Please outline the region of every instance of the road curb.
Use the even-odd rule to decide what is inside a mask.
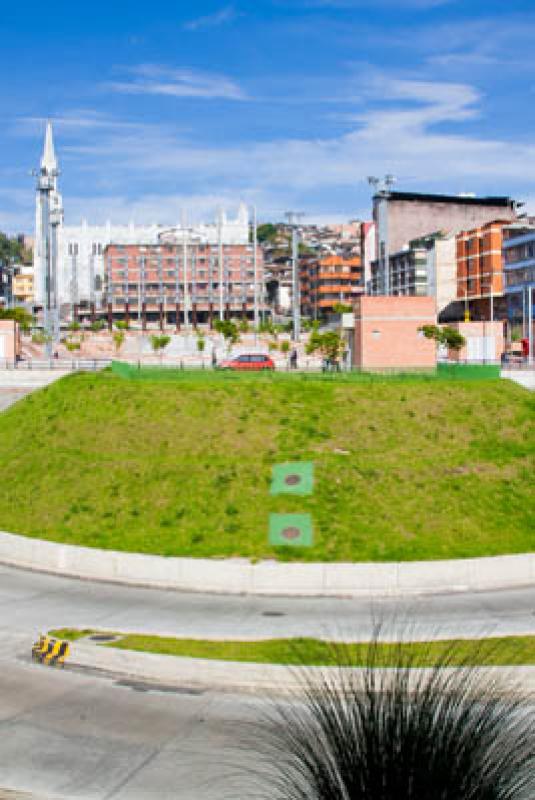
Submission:
[[[95,549],[57,543],[0,532],[0,563],[11,566],[68,577],[126,585],[194,592],[242,595],[359,597],[364,596],[400,596],[535,587],[535,553],[443,561],[386,563],[284,563],[265,561],[253,564],[245,559],[200,559],[167,557]]]
[[[342,672],[354,671],[358,677],[366,675],[364,669],[357,670],[315,667],[298,668],[280,665],[233,662],[172,656],[123,650],[76,642],[72,647],[72,652],[67,663],[68,668],[88,670],[112,676],[117,679],[148,684],[157,690],[159,686],[184,690],[245,692],[290,693],[299,691],[303,686],[303,677],[306,672],[307,681],[320,681],[328,675],[330,681]],[[480,668],[482,676],[496,683],[501,693],[535,697],[535,666],[521,667],[492,667]],[[422,669],[415,669],[410,672],[416,682],[422,673]],[[387,673],[394,674],[395,670],[386,668]]]

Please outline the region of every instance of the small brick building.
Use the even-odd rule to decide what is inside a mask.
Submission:
[[[427,324],[436,324],[436,305],[434,297],[394,296],[362,296],[355,301],[354,315],[355,323],[353,357],[353,367],[365,369],[435,369],[437,357],[435,341],[426,338],[418,329]]]
[[[7,361],[14,362],[20,354],[20,334],[18,324],[12,320],[0,320],[0,367],[4,366]]]

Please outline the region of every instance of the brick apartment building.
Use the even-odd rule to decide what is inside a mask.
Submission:
[[[467,315],[476,320],[507,319],[507,308],[504,293],[503,259],[502,252],[504,227],[508,225],[509,220],[494,220],[476,228],[461,231],[456,238],[457,280],[457,298],[463,301]]]
[[[105,270],[104,291],[108,320],[138,318],[145,328],[148,322],[159,322],[161,328],[168,324],[175,325],[177,329],[184,323],[187,309],[188,320],[194,324],[207,322],[211,327],[215,318],[239,317],[252,319],[254,312],[254,250],[252,245],[234,244],[216,245],[191,241],[187,246],[175,243],[142,245],[138,244],[123,245],[111,244],[105,249]],[[257,297],[260,310],[263,284],[263,258],[260,246],[257,250]]]
[[[354,342],[352,362],[355,367],[368,370],[399,369],[415,369],[430,370],[436,368],[437,354],[435,341],[426,338],[419,329],[424,325],[436,324],[435,299],[430,297],[394,296],[362,296],[355,302],[354,317]]]
[[[369,287],[370,294],[391,294],[392,281],[391,276],[392,265],[388,256],[401,252],[407,248],[410,241],[429,236],[431,232],[440,230],[446,233],[454,235],[461,231],[468,231],[496,220],[514,221],[517,217],[517,203],[509,197],[484,197],[425,194],[389,191],[376,194],[373,199],[373,215],[376,226],[376,259],[372,266],[372,273],[374,288]]]
[[[338,303],[352,305],[358,296],[364,293],[364,277],[361,256],[347,257],[340,255],[330,255],[325,257],[315,258],[302,258],[300,262],[301,307],[304,314],[318,319],[334,312],[334,308]]]

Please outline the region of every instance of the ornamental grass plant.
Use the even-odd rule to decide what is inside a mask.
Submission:
[[[248,748],[254,750],[262,765],[253,773],[250,797],[268,800],[533,800],[535,796],[535,716],[525,697],[504,695],[494,671],[463,666],[451,668],[447,654],[430,669],[416,669],[411,656],[400,647],[396,669],[380,668],[378,643],[371,643],[365,669],[305,670],[301,673],[302,691],[291,699],[273,701],[254,738],[248,733]],[[338,663],[348,663],[344,655]]]

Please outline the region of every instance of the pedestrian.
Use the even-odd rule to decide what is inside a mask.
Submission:
[[[291,353],[290,358],[290,365],[291,369],[297,369],[298,363],[298,357],[297,350],[294,348]]]
[[[217,364],[217,359],[215,347],[212,348],[211,360],[212,368],[216,370]]]

